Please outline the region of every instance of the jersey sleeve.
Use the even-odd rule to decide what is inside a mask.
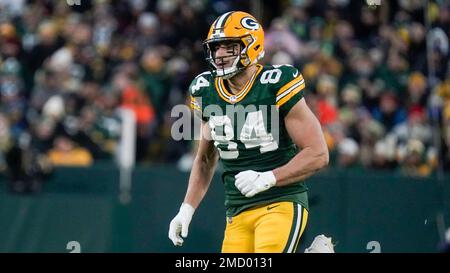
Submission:
[[[305,81],[302,75],[296,67],[285,65],[279,68],[283,69],[282,70],[281,83],[278,85],[276,93],[276,105],[279,110],[280,114],[284,117],[288,114],[290,110],[296,103],[302,99],[304,95]]]
[[[207,121],[207,118],[203,116],[203,111],[205,96],[210,85],[209,77],[210,75],[209,71],[201,74],[194,78],[189,87],[190,101],[190,107],[196,116],[200,118],[204,121]]]

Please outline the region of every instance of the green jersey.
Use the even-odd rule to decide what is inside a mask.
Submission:
[[[227,86],[227,82],[220,78],[212,76],[208,71],[197,76],[192,82],[189,88],[191,95],[191,107],[197,115],[207,122],[211,131],[211,136],[218,151],[224,170],[222,177],[225,188],[225,204],[228,216],[233,216],[248,208],[274,202],[285,201],[291,201],[299,203],[308,209],[307,192],[307,186],[301,181],[285,186],[273,187],[250,198],[245,197],[235,186],[235,175],[241,171],[250,170],[261,172],[272,170],[285,164],[298,153],[298,149],[289,137],[285,126],[284,119],[292,107],[303,97],[304,79],[297,69],[289,65],[281,65],[267,66],[257,65],[257,71],[243,88],[236,94],[232,94]]]

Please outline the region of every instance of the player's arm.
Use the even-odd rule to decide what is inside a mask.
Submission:
[[[294,104],[284,119],[287,130],[294,143],[302,150],[286,164],[271,171],[262,172],[258,172],[251,170],[240,172],[235,177],[235,185],[245,197],[251,197],[274,186],[282,186],[303,180],[328,164],[329,156],[327,146],[319,122],[307,105],[303,97],[298,102]]]
[[[294,143],[302,150],[286,164],[273,170],[276,181],[275,186],[282,186],[303,180],[328,164],[329,156],[327,145],[319,122],[306,103],[304,98],[303,98],[295,104],[284,119],[287,131]]]
[[[210,131],[207,123],[203,121],[201,127],[201,138],[198,145],[198,148],[190,175],[188,187],[184,200],[184,203],[190,204],[193,208],[197,208],[206,193],[208,189],[215,171],[218,159],[218,154],[216,149],[210,136]]]
[[[189,225],[196,208],[197,208],[207,191],[211,182],[218,160],[218,154],[211,140],[210,131],[206,122],[202,122],[201,129],[201,136],[191,172],[189,180],[188,187],[184,200],[177,215],[173,219],[170,224],[168,236],[175,246],[180,246],[184,243],[182,237],[187,238]]]

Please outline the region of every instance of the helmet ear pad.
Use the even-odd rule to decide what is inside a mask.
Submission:
[[[241,38],[241,44],[242,48],[241,53],[241,61],[242,65],[246,67],[247,66],[251,64],[251,60],[248,55],[247,53],[249,49],[249,46],[254,40],[251,35],[249,35],[246,37]]]

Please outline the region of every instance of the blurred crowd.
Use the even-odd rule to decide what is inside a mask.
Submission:
[[[335,164],[342,167],[353,168],[391,169],[412,176],[428,176],[439,168],[450,170],[450,70],[448,38],[450,34],[450,1],[383,1],[379,7],[368,6],[364,1],[348,1],[330,0],[326,1],[293,1],[293,6],[286,10],[281,17],[273,19],[267,31],[267,46],[273,63],[290,61],[301,69],[307,83],[307,100],[321,122]]]
[[[186,104],[188,86],[194,77],[207,69],[202,44],[210,25],[217,16],[229,10],[252,11],[256,1],[196,0],[84,0],[76,1],[28,0],[0,0],[0,170],[9,174],[15,182],[43,176],[53,166],[88,166],[97,160],[112,160],[120,138],[121,122],[118,108],[128,108],[135,113],[137,120],[136,160],[142,163],[176,163],[187,159],[192,147],[190,142],[173,140],[170,136],[170,129],[174,119],[169,116],[173,105]],[[286,0],[282,1],[259,1],[259,13],[254,14],[264,25],[266,36],[266,56],[263,62],[273,64],[290,63],[299,68],[307,81],[306,99],[322,124],[334,163],[339,166],[398,170],[409,175],[427,176],[437,169],[440,157],[444,168],[450,169],[450,70],[449,65],[450,1],[395,0],[382,2],[381,6],[374,8],[359,0]],[[18,182],[18,190],[26,187]]]

